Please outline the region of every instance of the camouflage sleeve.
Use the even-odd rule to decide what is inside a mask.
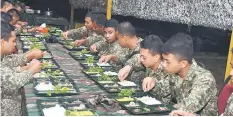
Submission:
[[[187,89],[185,90],[190,91],[190,95],[183,99],[183,102],[179,103],[173,106],[180,110],[183,110],[189,112],[197,112],[201,110],[211,99],[212,98],[216,95],[217,91],[218,90],[214,90],[216,85],[215,80],[211,74],[212,73],[203,73],[199,75],[201,76],[196,76],[200,78],[196,78],[198,79],[194,81],[192,85],[192,89]],[[184,83],[181,85],[189,85]]]
[[[124,64],[127,62],[129,53],[128,50],[125,49],[123,53],[122,54],[118,54],[116,55],[118,59],[118,62]]]
[[[128,65],[132,67],[132,70],[136,71],[135,70],[137,71],[146,69],[145,68],[141,63],[139,59],[140,59],[140,54],[136,54],[134,55],[128,60],[127,61],[125,64],[125,66]]]
[[[103,36],[97,35],[96,34],[91,36],[90,36],[86,38],[87,42],[86,40],[86,46],[90,47],[90,46],[99,41],[104,40],[105,40]]]
[[[94,45],[96,46],[98,51],[103,51],[107,48],[104,48],[106,43],[106,41],[105,40],[101,40],[93,44]]]
[[[73,38],[71,39],[78,40],[82,38],[82,37],[86,35],[87,31],[87,28],[84,26],[76,29],[73,29],[69,31],[68,38]]]
[[[2,63],[10,67],[15,67],[25,65],[27,61],[27,59],[24,54],[14,54],[6,56],[5,56],[2,61]]]
[[[17,28],[15,28],[14,33],[15,31],[16,35],[20,34],[21,32],[21,30]]]
[[[33,76],[34,75],[30,72],[26,70],[22,72],[18,73],[20,72],[14,72],[17,70],[13,70],[7,67],[3,67],[5,68],[2,68],[1,77],[1,83],[5,85],[2,85],[3,90],[6,90],[11,92],[12,91],[18,90],[20,88],[26,84]]]
[[[223,116],[233,116],[233,93],[232,93],[228,100],[227,104],[225,108],[225,110],[223,114]]]
[[[114,53],[113,53],[117,58],[118,60],[116,64],[124,65],[127,57],[128,55],[128,49],[126,48],[119,47],[119,49]],[[125,60],[124,61],[124,59],[125,59]]]
[[[168,75],[166,76],[155,84],[157,85],[152,89],[151,94],[155,96],[160,98],[161,99],[166,103],[169,103],[171,100],[171,96],[170,83],[171,77]]]

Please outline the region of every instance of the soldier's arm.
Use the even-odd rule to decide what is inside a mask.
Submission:
[[[221,115],[226,116],[232,116],[233,114],[233,93],[232,93],[228,100],[227,105],[226,105],[224,113]]]
[[[88,47],[97,42],[102,41],[100,40],[105,40],[103,36],[97,35],[95,35],[97,34],[90,36],[85,39],[86,40],[85,43],[87,47],[88,45]]]
[[[128,49],[127,48],[123,48],[120,46],[119,46],[117,51],[114,53],[112,53],[113,56],[111,60],[115,62],[117,64],[119,64],[124,65],[124,61],[127,61],[123,59],[126,59],[128,54]]]
[[[212,73],[203,73],[198,76],[195,77],[199,77],[198,79],[193,82],[192,89],[189,90],[191,91],[188,97],[184,98],[183,102],[178,104],[174,105],[177,109],[186,111],[194,113],[199,111],[215,96],[217,92],[216,88],[216,84],[215,80],[211,74]]]
[[[87,28],[84,26],[76,29],[73,29],[69,31],[68,38],[73,38],[74,40],[78,40],[82,38],[85,34],[86,32],[87,34]]]
[[[125,64],[126,67],[127,65],[131,66],[131,70],[135,70],[140,71],[138,70],[143,70],[146,68],[141,64],[140,59],[140,54],[136,54],[134,55],[128,60],[127,61]]]
[[[166,76],[162,79],[159,81],[157,81],[155,87],[152,89],[151,94],[160,98],[165,102],[168,103],[171,101],[171,87],[170,83],[171,85],[170,81],[172,77],[168,75]]]
[[[26,54],[11,54],[13,55],[9,55],[3,58],[2,62],[6,65],[10,67],[15,67],[25,65],[27,63],[27,59],[25,55]]]
[[[14,72],[17,70],[13,70],[9,68],[2,68],[1,78],[2,88],[4,88],[4,90],[13,90],[13,91],[17,90],[26,84],[33,76],[34,75],[30,72],[26,70],[22,72],[18,73],[20,72]]]
[[[106,43],[106,41],[105,40],[101,40],[93,44],[93,46],[94,44],[99,52],[102,51],[103,51],[107,48],[103,48]]]

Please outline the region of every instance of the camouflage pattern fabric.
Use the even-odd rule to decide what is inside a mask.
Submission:
[[[223,114],[223,116],[233,116],[233,93],[232,93],[228,100],[227,104],[225,108],[225,110]]]
[[[189,112],[196,113],[200,115],[204,115],[208,116],[213,115],[211,116],[217,115],[217,96],[216,98],[217,91],[215,79],[211,73],[211,72],[197,65],[195,61],[194,60],[187,74],[186,73],[186,78],[187,79],[183,80],[176,74],[170,75],[166,78],[163,80],[159,81],[153,91],[154,94],[161,97],[167,97],[171,94],[171,99],[169,100],[174,100],[176,101],[174,105],[177,109],[182,110]]]

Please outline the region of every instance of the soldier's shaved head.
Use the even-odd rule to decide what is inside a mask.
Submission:
[[[136,32],[134,26],[129,22],[123,22],[119,24],[117,28],[118,33],[124,36],[135,36],[136,34]]]

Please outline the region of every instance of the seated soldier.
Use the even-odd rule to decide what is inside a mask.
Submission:
[[[14,2],[14,9],[15,7],[16,11],[17,9],[20,14],[20,19],[22,20],[23,15],[22,17],[22,15],[24,11],[24,7],[22,5],[18,0],[15,4]],[[28,23],[23,21],[19,21],[16,23],[22,26],[24,26],[28,24]]]
[[[140,52],[140,43],[142,40],[142,39],[136,36],[136,32],[134,27],[133,26],[130,22],[124,22],[120,23],[117,29],[117,38],[121,47],[129,49],[128,52],[126,52],[120,56],[124,55],[126,57],[118,57],[118,61],[119,61],[124,64],[125,68],[124,66],[120,71],[119,69],[118,77],[120,81],[122,81],[126,79],[133,81],[138,84],[140,83],[141,79],[145,77],[145,70],[144,66],[140,63],[139,58],[140,60],[139,50]],[[130,72],[132,72],[131,75],[130,74],[129,76]]]
[[[42,65],[39,60],[34,60],[31,62],[26,66],[18,68],[19,67],[12,67],[6,64],[6,62],[2,62],[2,57],[12,54],[14,50],[15,46],[16,36],[11,25],[4,22],[1,22],[1,64],[0,62],[1,70],[1,116],[20,116],[21,114],[21,103],[22,101],[19,89],[26,84],[29,80],[33,78],[33,74],[40,72]]]
[[[170,103],[173,103],[175,108],[189,112],[196,113],[202,115],[217,115],[217,96],[216,98],[217,91],[215,79],[211,73],[211,72],[197,65],[197,64],[193,58],[193,43],[192,39],[189,35],[182,33],[178,33],[170,38],[167,42],[162,45],[161,51],[163,59],[163,63],[162,65],[165,72],[169,74],[169,82],[164,82],[164,80],[159,81],[156,85],[153,91],[154,94],[162,97],[167,96],[168,92],[171,96]]]
[[[226,84],[220,93],[219,97],[218,98],[218,115],[221,116],[233,116],[233,87],[232,83],[231,84]],[[197,114],[188,112],[181,110],[175,110],[170,113],[171,116],[197,116],[195,115]],[[231,70],[229,80],[232,80],[230,81],[233,82],[233,70]],[[230,64],[231,64],[231,68],[233,68],[233,59],[232,57]],[[231,51],[233,55],[233,48]]]
[[[161,54],[160,49],[163,43],[159,37],[155,35],[148,35],[142,42],[141,40],[140,47],[140,61],[146,68],[146,78],[144,78],[142,85],[143,90],[145,91],[149,91],[154,87],[156,82],[160,81],[161,79],[165,78],[166,74],[163,70],[162,67],[162,58]]]
[[[129,49],[122,48],[119,44],[119,43],[116,38],[116,29],[118,25],[119,24],[117,20],[113,19],[111,19],[107,21],[105,25],[104,32],[105,40],[100,41],[94,44],[90,47],[90,50],[93,52],[99,52],[99,56],[101,56],[100,60],[99,58],[99,63],[106,63],[110,62],[111,66],[112,64],[116,70],[120,70],[118,69],[122,68],[123,63],[118,62],[118,56],[125,57],[120,55],[125,55],[124,53]]]
[[[18,34],[21,32],[22,28],[22,26],[17,24],[17,23],[20,19],[20,15],[18,11],[19,10],[13,9],[11,9],[6,12],[13,17],[12,18],[12,19],[9,23],[15,27],[17,27],[15,29],[15,33]]]
[[[93,21],[94,15],[96,13],[90,12],[88,12],[85,17],[85,26],[81,27],[77,29],[73,29],[62,33],[62,34],[64,38],[64,39],[69,38],[76,39],[74,40],[79,40],[85,37],[88,37],[94,34],[95,33],[94,30],[94,19]]]
[[[6,12],[5,13],[9,10],[13,8],[13,4],[14,4],[12,1],[8,0],[1,0],[1,7],[0,11],[2,12]]]
[[[96,14],[92,17],[95,17],[93,18],[94,22],[94,32],[97,34],[94,34],[88,37],[84,38],[80,40],[76,40],[74,43],[75,46],[85,45],[89,47],[95,43],[102,40],[106,40],[104,38],[104,27],[107,20],[105,15],[103,14]]]

